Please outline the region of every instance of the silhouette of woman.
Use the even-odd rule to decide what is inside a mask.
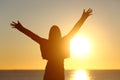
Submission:
[[[65,80],[64,71],[64,59],[68,58],[70,57],[69,46],[70,40],[76,33],[80,28],[87,18],[87,17],[91,15],[92,11],[93,10],[89,8],[86,12],[84,9],[82,16],[81,17],[70,32],[65,36],[63,37],[61,37],[61,33],[59,28],[57,27],[59,26],[53,25],[51,28],[49,34],[49,38],[47,39],[42,38],[35,34],[29,30],[23,27],[21,23],[18,20],[17,24],[16,22],[12,22],[11,25],[12,26],[20,31],[35,41],[39,44],[40,44],[41,54],[42,54],[42,58],[48,60],[47,65],[45,71],[44,80]]]

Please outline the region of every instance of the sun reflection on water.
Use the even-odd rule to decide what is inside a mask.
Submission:
[[[74,73],[73,80],[90,80],[90,78],[87,72],[88,71],[82,70],[78,70]]]

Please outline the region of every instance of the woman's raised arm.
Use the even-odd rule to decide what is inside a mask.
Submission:
[[[12,21],[11,26],[14,26],[11,28],[16,28],[17,29],[29,37],[35,41],[40,44],[44,42],[46,39],[42,38],[35,34],[31,31],[23,27],[21,23],[19,21],[16,23],[17,22],[13,22]]]
[[[92,9],[90,8],[86,11],[85,12],[85,8],[81,17],[78,21],[73,28],[67,35],[62,38],[66,38],[64,39],[68,38],[66,39],[71,39],[78,31],[81,27],[82,25],[88,17],[88,16],[92,15],[91,12],[92,14]]]

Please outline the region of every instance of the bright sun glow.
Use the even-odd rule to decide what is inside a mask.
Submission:
[[[88,73],[84,70],[79,70],[77,71],[76,71],[74,75],[73,80],[90,80]]]
[[[90,40],[83,36],[76,36],[71,40],[70,45],[71,55],[73,56],[77,56],[82,57],[86,55],[88,55],[86,54],[90,52],[90,48],[91,46],[89,41]]]

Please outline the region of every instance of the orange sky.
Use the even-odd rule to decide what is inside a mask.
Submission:
[[[42,37],[47,38],[50,27],[55,24],[59,26],[61,30],[63,36],[69,32],[77,21],[81,16],[83,9],[93,8],[93,15],[89,17],[82,27],[79,31],[78,34],[82,35],[88,38],[90,41],[92,45],[92,49],[89,53],[89,55],[83,58],[70,58],[65,60],[65,68],[68,69],[120,69],[120,63],[119,65],[120,57],[120,35],[119,37],[120,31],[120,21],[119,23],[120,17],[120,8],[119,10],[120,5],[120,1],[118,0],[69,0],[69,2],[64,0],[57,1],[55,0],[49,0],[51,1],[45,0],[14,0],[4,0],[0,1],[0,11],[1,9],[0,16],[1,20],[0,21],[0,28],[1,26],[0,33],[0,69],[44,69],[46,65],[46,61],[42,59],[40,52],[39,45],[26,36],[14,29],[12,29],[10,25],[11,21],[13,21],[20,20],[23,25],[27,28],[31,30]]]

